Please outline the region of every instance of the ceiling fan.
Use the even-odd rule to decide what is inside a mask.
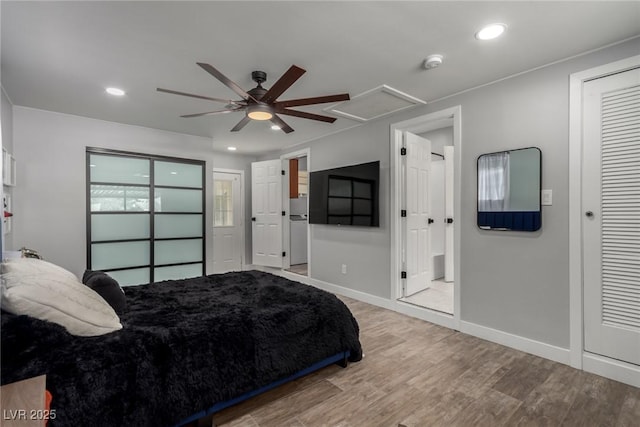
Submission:
[[[225,103],[225,108],[221,110],[185,115],[180,117],[195,117],[244,111],[246,115],[231,130],[232,132],[239,131],[251,120],[269,120],[286,133],[295,131],[277,115],[286,115],[325,122],[333,123],[337,118],[292,109],[288,107],[302,106],[349,100],[349,93],[342,94],[278,101],[277,98],[299,79],[307,71],[293,64],[278,80],[270,89],[266,89],[261,86],[266,80],[266,73],[262,71],[255,71],[251,73],[253,81],[257,82],[257,87],[245,92],[242,88],[209,64],[203,63],[196,63],[202,68],[220,81],[243,99],[239,100],[228,100],[181,92],[167,89],[157,88],[157,91],[218,102]]]

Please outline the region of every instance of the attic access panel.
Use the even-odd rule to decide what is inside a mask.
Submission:
[[[402,92],[386,85],[385,84],[355,96],[350,100],[339,103],[323,110],[339,116],[358,121],[364,122],[384,116],[418,105],[423,105],[427,102]]]

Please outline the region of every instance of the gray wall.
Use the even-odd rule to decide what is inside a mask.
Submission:
[[[45,258],[68,269],[77,274],[81,274],[86,266],[85,203],[85,148],[88,146],[195,159],[206,161],[206,189],[211,192],[214,167],[245,170],[245,181],[250,182],[250,164],[252,157],[213,152],[210,139],[44,111],[14,106],[14,129],[15,154],[18,161],[18,184],[14,190],[14,245],[32,247],[40,251]],[[212,271],[212,237],[211,228],[207,226],[207,271]],[[206,224],[213,225],[212,197],[206,197]],[[249,188],[245,188],[245,206],[249,212],[251,192]],[[250,224],[246,224],[246,234],[250,236]],[[246,248],[247,256],[251,249],[250,245]]]
[[[389,167],[389,128],[391,124],[458,105],[462,106],[461,195],[462,200],[459,226],[461,230],[461,320],[565,348],[569,347],[568,197],[569,193],[568,161],[569,74],[638,54],[636,39],[609,48],[540,69],[438,101],[389,118],[384,118],[307,144],[311,149],[311,171],[354,163],[381,160],[381,227],[377,229],[340,228],[316,225],[312,227],[311,277],[386,298],[390,298]],[[542,229],[535,233],[483,231],[476,227],[476,161],[480,154],[537,145],[542,151],[543,187],[554,190],[554,206],[543,207]],[[342,263],[348,264],[348,275],[342,275],[339,268]]]
[[[432,144],[431,148],[432,152],[437,154],[444,155],[444,146],[453,146],[453,126],[448,126],[419,134],[418,135],[430,140]]]
[[[2,131],[2,147],[6,149],[9,153],[13,153],[13,109],[12,105],[5,93],[4,90],[0,90],[0,116]],[[1,235],[2,245],[2,250],[6,250],[13,249],[13,238],[14,232]],[[13,191],[12,187],[4,186],[3,184],[2,192],[13,197]]]

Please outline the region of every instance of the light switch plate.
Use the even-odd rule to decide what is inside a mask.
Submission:
[[[545,189],[541,190],[541,205],[546,206],[551,206],[552,204],[552,190],[550,189]]]

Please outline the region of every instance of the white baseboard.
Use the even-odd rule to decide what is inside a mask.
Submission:
[[[640,388],[640,366],[631,364],[590,353],[583,353],[583,370],[592,373],[611,379],[636,387]]]
[[[548,344],[487,327],[464,321],[461,321],[461,332],[471,335],[528,353],[557,362],[570,365],[570,350]]]

